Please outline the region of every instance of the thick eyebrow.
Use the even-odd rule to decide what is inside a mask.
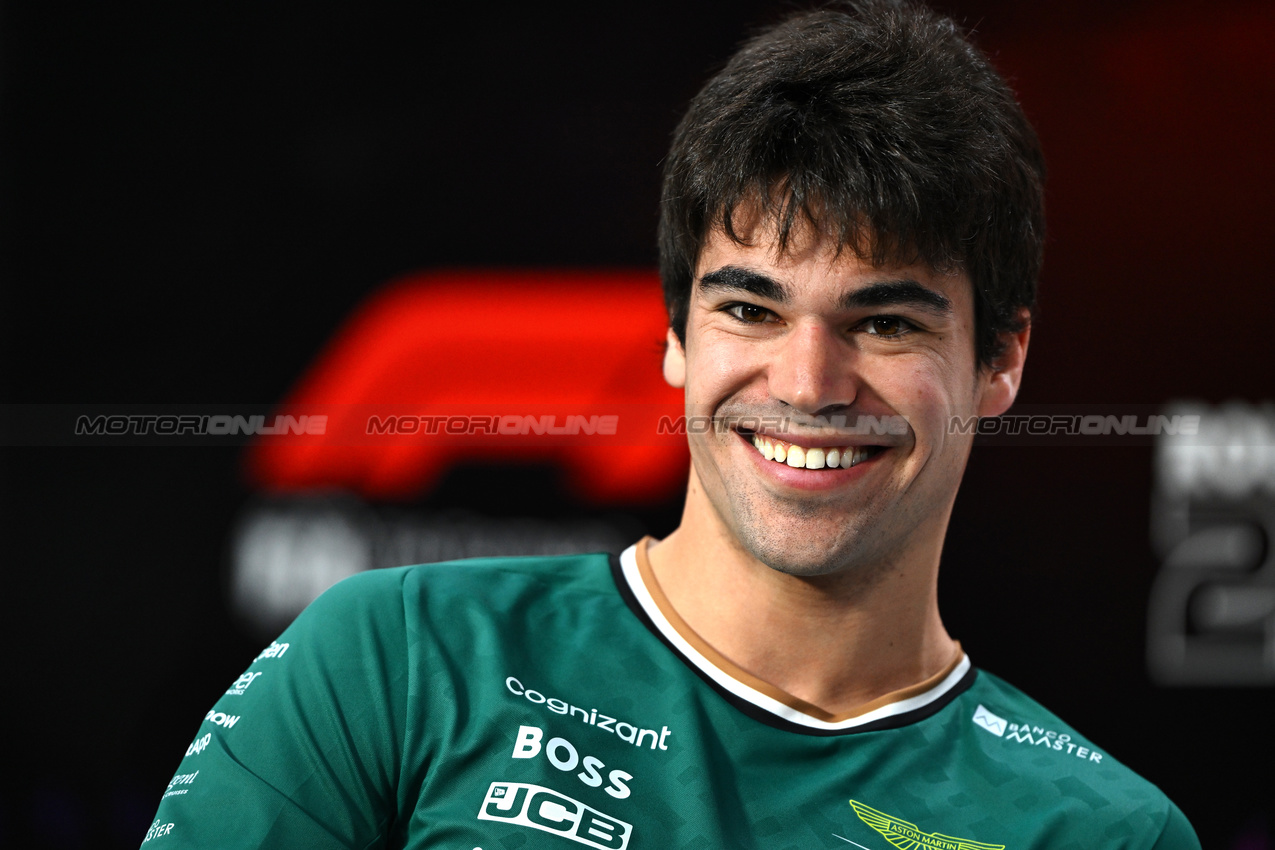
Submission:
[[[875,283],[846,294],[840,299],[840,308],[847,310],[899,306],[908,306],[940,316],[950,315],[953,310],[951,302],[946,296],[911,279]]]
[[[789,299],[789,292],[781,283],[759,272],[731,265],[727,265],[714,271],[704,274],[699,281],[701,292],[713,292],[734,291],[750,294],[780,304],[786,304]]]
[[[898,306],[908,306],[939,316],[949,316],[953,310],[950,299],[912,279],[877,282],[845,294],[839,301],[840,310],[853,310]],[[786,287],[780,282],[759,272],[736,266],[729,265],[702,275],[699,282],[701,292],[735,291],[753,295],[778,304],[787,304],[790,294]]]

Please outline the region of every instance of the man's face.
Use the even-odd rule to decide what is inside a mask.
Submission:
[[[672,335],[664,372],[671,383],[685,386],[688,417],[712,417],[716,428],[687,428],[694,470],[689,499],[705,499],[724,530],[750,555],[779,571],[806,576],[840,573],[869,579],[888,567],[915,563],[916,556],[936,561],[973,436],[949,431],[951,418],[1000,414],[1012,402],[1026,345],[1026,331],[1010,342],[1007,369],[976,369],[972,288],[965,273],[943,274],[921,265],[873,267],[809,228],[797,232],[784,255],[776,253],[773,228],[758,228],[744,246],[715,231],[701,251],[693,285],[684,351]]]

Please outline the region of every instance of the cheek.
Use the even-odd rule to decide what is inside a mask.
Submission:
[[[739,392],[760,374],[761,370],[752,361],[756,353],[750,346],[736,344],[723,343],[692,350],[687,366],[687,401],[701,404],[711,404]]]
[[[937,388],[943,386],[936,376],[934,365],[919,359],[908,362],[899,359],[882,361],[873,368],[861,367],[860,376],[863,387],[875,392],[894,406],[910,409],[919,407],[934,399]]]
[[[874,382],[865,374],[865,379],[894,410],[905,417],[918,434],[923,430],[930,433],[943,426],[949,416],[963,410],[958,394],[963,391],[968,395],[972,391],[968,381],[960,382],[952,370],[930,363],[920,363],[909,368],[889,370],[878,376]]]

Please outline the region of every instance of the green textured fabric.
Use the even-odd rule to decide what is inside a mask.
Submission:
[[[1187,821],[1165,796],[1017,690],[986,672],[973,672],[937,704],[859,730],[809,733],[723,696],[653,632],[621,593],[607,555],[561,558],[479,560],[370,572],[331,588],[249,666],[198,726],[143,845],[149,848],[431,848],[499,850],[582,847],[669,850],[673,848],[930,848],[960,850],[1051,848],[1187,850],[1200,847]]]

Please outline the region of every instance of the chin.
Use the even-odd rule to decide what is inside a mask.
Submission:
[[[856,576],[861,580],[869,581],[881,570],[868,565],[874,561],[856,557],[857,546],[850,540],[821,538],[808,534],[802,534],[799,525],[797,529],[779,533],[759,533],[754,529],[739,536],[740,541],[752,556],[775,571],[800,578],[812,578],[831,575]]]

